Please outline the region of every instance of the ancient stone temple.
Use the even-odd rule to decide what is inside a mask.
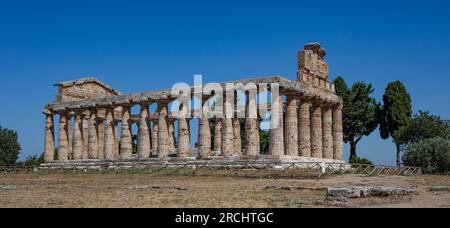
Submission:
[[[342,98],[336,95],[334,85],[328,80],[328,66],[324,59],[326,53],[319,44],[313,43],[305,46],[298,56],[298,80],[290,80],[279,76],[236,81],[225,83],[215,83],[216,87],[209,85],[196,85],[187,89],[171,89],[129,94],[123,94],[97,79],[89,78],[59,83],[55,85],[59,90],[55,102],[45,106],[44,114],[46,119],[45,134],[45,161],[51,164],[77,162],[113,162],[117,161],[138,162],[203,161],[234,160],[315,161],[333,163],[343,163]],[[270,113],[269,151],[262,153],[260,147],[260,117]],[[213,97],[223,102],[221,109],[223,115],[208,116],[205,110],[220,110],[210,104]],[[234,97],[240,90],[245,97],[244,105],[236,104]],[[271,93],[270,100],[264,103],[257,95],[263,92]],[[193,119],[197,119],[195,136],[191,133]],[[199,100],[201,108],[192,106],[194,97]],[[170,109],[176,101],[177,110]],[[227,85],[234,85],[230,90]],[[150,106],[156,107],[152,112]]]

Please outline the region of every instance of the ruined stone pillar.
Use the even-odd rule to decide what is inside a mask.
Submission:
[[[114,112],[112,109],[108,108],[107,107],[106,112],[104,138],[104,149],[105,159],[110,161],[115,160],[114,153],[114,146],[115,148],[114,141]]]
[[[153,155],[157,155],[158,147],[158,134],[159,128],[158,123],[158,119],[153,119],[152,122],[153,122],[153,126],[151,138],[151,148],[152,148],[151,152]]]
[[[54,132],[54,114],[46,110],[44,113],[46,117],[45,134],[44,152],[44,156],[45,162],[53,162],[54,160],[55,149]]]
[[[311,119],[310,115],[311,105],[310,101],[305,99],[300,100],[299,119],[299,138],[300,156],[307,157],[311,157]]]
[[[234,118],[233,121],[233,154],[236,155],[241,156],[242,154],[242,147],[241,134],[240,119],[238,118]]]
[[[222,153],[222,119],[216,118],[215,122],[216,122],[215,130],[214,135],[214,151],[218,154],[216,155],[221,155]]]
[[[333,112],[333,150],[334,148],[333,154],[333,158],[336,160],[343,160],[343,131],[342,108],[342,104],[338,104],[340,105],[336,106]]]
[[[324,106],[322,109],[322,124],[323,144],[323,158],[328,159],[333,159],[333,152],[334,154],[333,147],[333,142],[332,121],[332,109],[328,106]]]
[[[322,142],[323,138],[322,133],[322,111],[321,104],[317,102],[313,104],[312,108],[311,117],[311,137],[312,153],[312,157],[315,158],[323,158],[323,146]]]
[[[245,144],[246,155],[251,156],[256,156],[260,155],[260,140],[259,129],[256,97],[256,93],[247,93],[247,97],[248,97],[247,101],[245,130],[246,146]]]
[[[274,93],[272,90],[272,105],[271,112],[270,133],[270,137],[269,135],[270,140],[269,155],[279,156],[284,155],[285,150],[284,145],[284,117],[282,97],[280,93]]]
[[[58,160],[61,161],[67,161],[68,159],[68,141],[67,122],[67,115],[65,112],[64,114],[60,114],[59,129],[58,149]]]
[[[175,151],[175,138],[174,134],[175,132],[174,121],[169,119],[168,119],[168,144],[169,152],[171,152]]]
[[[69,112],[67,114],[67,132],[68,150],[68,160],[74,159],[73,158],[73,135],[72,118],[72,114],[73,113]]]
[[[113,117],[113,122],[114,144],[114,149],[113,151],[115,160],[119,160],[120,158],[120,151],[119,134],[119,120],[116,119],[116,114],[114,114]],[[115,110],[114,113],[116,113]]]
[[[232,104],[226,99],[225,98],[224,105],[224,117],[222,120],[222,155],[228,157],[228,156],[232,156],[234,155],[233,150],[234,150],[233,139],[233,125],[232,118],[233,114],[232,109]]]
[[[122,120],[122,133],[120,153],[121,159],[127,160],[132,158],[132,138],[131,125],[132,127],[131,112],[130,107],[124,106],[123,105]]]
[[[84,147],[82,131],[82,123],[83,115],[81,112],[77,111],[75,114],[74,122],[73,147],[73,159],[76,160],[80,160],[84,159],[83,155]]]
[[[286,115],[286,144],[287,146],[286,151],[287,155],[292,156],[298,156],[299,154],[298,143],[298,113],[297,109],[298,105],[298,99],[294,96],[288,96],[287,98]]]
[[[187,119],[189,110],[187,104],[182,104],[181,106],[180,115],[181,115],[178,121],[178,146],[177,151],[178,157],[185,157],[189,156],[190,150],[191,149],[190,142],[190,136],[188,120]],[[201,131],[201,128],[198,130]]]
[[[201,118],[199,120],[198,142],[199,156],[201,158],[209,158],[211,155],[211,131],[209,119],[206,117],[206,113],[203,111],[202,114]],[[207,100],[203,100],[203,110],[204,110],[209,108],[208,105],[208,100],[206,99]]]
[[[148,121],[147,121],[149,117],[148,104],[141,104],[140,111],[140,115],[138,127],[139,127],[138,132],[138,147],[137,152],[139,159],[146,159],[150,157],[150,139],[149,134]]]
[[[82,140],[83,146],[82,155],[82,159],[88,159],[88,146],[89,128],[89,111],[85,111],[81,113],[82,115],[81,126]]]
[[[105,136],[104,125],[105,113],[104,109],[102,109],[97,111],[97,125],[98,143],[98,159],[101,160],[105,159],[104,148],[104,134]]]
[[[167,102],[159,102],[158,105],[158,111],[159,115],[158,122],[158,158],[165,158],[169,157],[169,153],[170,147],[169,148],[168,118],[168,113]]]
[[[97,127],[98,125],[97,112],[93,110],[91,111],[90,112],[90,121],[88,139],[88,158],[91,159],[98,159],[99,155],[98,136],[98,131]]]

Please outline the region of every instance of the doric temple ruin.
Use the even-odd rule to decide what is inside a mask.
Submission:
[[[336,95],[334,85],[328,79],[328,65],[324,60],[326,53],[317,42],[306,45],[298,55],[298,80],[291,80],[281,77],[270,77],[229,82],[237,86],[231,91],[224,92],[222,98],[224,115],[208,117],[202,110],[213,109],[210,104],[211,98],[220,93],[206,85],[189,87],[188,91],[176,93],[171,89],[129,94],[123,94],[97,79],[89,78],[59,83],[55,85],[59,90],[55,102],[45,106],[44,113],[46,118],[44,155],[47,164],[64,164],[76,162],[144,162],[258,160],[273,161],[309,161],[329,163],[343,163],[342,98]],[[265,111],[271,116],[269,134],[269,151],[262,153],[260,147],[260,117],[266,115]],[[263,104],[257,93],[248,91],[252,88],[270,93],[271,101],[262,109]],[[226,97],[235,95],[238,91],[242,91],[246,99],[243,106]],[[193,118],[198,119],[198,133],[194,136],[190,133]],[[183,95],[186,99],[179,103],[179,110],[170,110],[172,103],[179,101]],[[203,109],[193,107],[194,96],[203,105]],[[139,107],[139,114],[132,114],[132,107]],[[151,113],[149,106],[156,104],[156,110]],[[217,83],[225,89],[227,83]]]

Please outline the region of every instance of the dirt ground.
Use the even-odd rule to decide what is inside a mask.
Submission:
[[[80,207],[84,208],[101,207],[114,208],[118,207],[131,208],[147,207],[156,208],[195,208],[199,207],[216,208],[240,208],[245,207],[256,208],[279,207],[283,208],[320,207],[327,207],[318,203],[326,197],[326,190],[286,190],[267,188],[269,186],[281,186],[299,188],[348,187],[356,186],[391,187],[402,187],[418,189],[418,193],[412,196],[400,197],[381,197],[350,200],[344,207],[450,207],[450,191],[434,192],[430,191],[430,187],[438,185],[450,186],[450,176],[430,176],[408,177],[395,176],[379,177],[369,177],[354,175],[348,175],[324,178],[319,180],[315,179],[249,179],[237,177],[226,177],[150,176],[146,174],[126,174],[52,173],[30,173],[28,174],[0,174],[0,207],[26,207],[41,208]]]

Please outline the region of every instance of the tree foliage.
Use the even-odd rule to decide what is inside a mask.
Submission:
[[[13,165],[17,160],[21,149],[18,140],[18,134],[14,131],[0,127],[0,164],[5,165]]]
[[[412,143],[432,138],[439,138],[450,139],[450,129],[445,121],[441,120],[439,116],[431,115],[429,112],[419,111],[419,114],[416,114],[413,119],[412,122],[407,131],[407,135],[405,135],[405,138],[408,143]]]
[[[374,90],[371,84],[366,84],[362,82],[357,82],[349,89],[342,77],[338,77],[334,82],[336,86],[336,91],[338,95],[342,97],[344,101],[343,110],[343,118],[344,140],[345,142],[350,144],[351,148],[350,157],[350,161],[354,161],[358,158],[356,154],[356,147],[362,138],[371,134],[378,126],[377,111],[378,104],[375,99],[371,95]]]
[[[400,81],[396,81],[388,84],[383,97],[383,106],[379,106],[378,115],[380,126],[380,130],[381,138],[386,140],[391,137],[396,145],[397,149],[397,165],[400,166],[400,160],[401,146],[407,143],[408,130],[412,122],[411,98],[404,85]]]
[[[449,139],[439,138],[431,138],[422,140],[409,144],[407,147],[405,155],[403,157],[403,161],[405,165],[409,166],[413,166],[422,167],[423,171],[427,173],[434,174],[439,174],[446,173],[450,172],[450,143]]]

